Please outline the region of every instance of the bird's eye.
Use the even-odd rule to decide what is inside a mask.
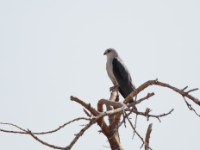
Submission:
[[[106,51],[109,53],[112,51],[110,50]]]

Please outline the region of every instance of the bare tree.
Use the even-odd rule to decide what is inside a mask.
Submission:
[[[152,124],[149,124],[146,132],[146,136],[143,138],[137,130],[136,127],[137,120],[133,121],[130,119],[130,115],[134,114],[138,117],[146,117],[148,121],[150,117],[151,118],[155,118],[160,121],[161,118],[171,114],[174,109],[172,109],[168,112],[159,114],[152,114],[150,108],[148,108],[143,112],[136,109],[138,105],[149,99],[156,94],[152,93],[147,93],[147,95],[129,104],[132,98],[136,98],[139,93],[150,86],[157,86],[169,88],[183,97],[183,99],[189,110],[193,111],[199,118],[200,116],[190,103],[191,102],[196,105],[200,106],[200,100],[191,95],[190,93],[198,90],[197,88],[188,90],[188,86],[181,89],[175,87],[165,83],[161,82],[157,80],[150,80],[144,83],[140,86],[128,96],[127,96],[123,102],[119,102],[118,90],[114,89],[111,92],[110,99],[100,99],[97,104],[97,108],[95,108],[89,104],[78,98],[73,96],[70,97],[70,100],[82,106],[84,112],[86,116],[73,119],[73,120],[69,121],[55,129],[50,131],[42,132],[34,132],[30,130],[21,128],[17,125],[10,123],[5,123],[1,122],[0,124],[14,127],[18,130],[12,131],[14,130],[6,130],[2,128],[0,130],[2,132],[17,134],[25,134],[29,135],[34,139],[40,143],[47,146],[55,149],[66,150],[70,150],[76,143],[83,134],[90,129],[90,127],[96,124],[101,128],[99,132],[105,135],[109,143],[112,150],[122,150],[123,147],[120,141],[120,135],[117,130],[124,124],[125,125],[127,121],[133,130],[134,134],[138,136],[142,143],[141,148],[144,147],[144,150],[148,150],[152,149],[150,146],[150,137],[152,129]],[[50,134],[56,132],[70,124],[80,120],[84,120],[88,122],[75,136],[67,146],[63,147],[54,145],[46,142],[42,140],[38,137],[39,135]],[[104,120],[106,115],[108,117],[108,121]],[[104,105],[106,106],[106,110],[102,110]]]

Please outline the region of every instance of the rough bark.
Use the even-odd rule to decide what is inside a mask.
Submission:
[[[118,130],[119,123],[120,121],[121,114],[120,112],[112,115],[110,115],[108,116],[109,122],[109,126],[108,124],[109,129],[109,133],[107,134],[106,135],[107,138],[111,148],[111,150],[123,150],[123,148],[121,144],[119,135]],[[119,100],[118,91],[117,89],[114,89],[111,93],[109,100],[107,100],[103,99],[98,102],[98,111],[103,112],[103,105],[106,105],[107,111],[110,110],[122,107],[122,104],[118,103]]]

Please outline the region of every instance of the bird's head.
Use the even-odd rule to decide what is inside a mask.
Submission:
[[[118,56],[118,54],[116,50],[112,48],[109,48],[105,50],[104,55],[105,55],[110,58],[113,58]]]

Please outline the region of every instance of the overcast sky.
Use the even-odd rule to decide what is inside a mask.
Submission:
[[[116,49],[130,71],[134,84],[138,86],[148,80],[157,78],[161,81],[166,82],[179,88],[183,88],[187,85],[191,88],[200,87],[200,0],[170,0],[166,1],[154,0],[142,0],[138,1],[132,0],[123,1],[119,0],[76,0],[72,1],[66,0],[0,0],[0,116],[0,122],[10,122],[35,131],[44,131],[52,129],[74,118],[85,115],[80,106],[69,100],[70,95],[76,96],[95,106],[99,99],[109,97],[109,88],[112,84],[107,76],[105,68],[106,59],[103,53],[106,48],[112,47]],[[143,136],[149,123],[153,123],[153,130],[151,136],[151,147],[155,150],[189,150],[199,150],[200,120],[193,112],[188,110],[181,96],[167,89],[155,87],[144,91],[142,95],[154,91],[156,95],[149,101],[139,107],[139,111],[143,111],[148,107],[152,108],[152,113],[158,114],[167,112],[172,108],[176,109],[171,115],[163,118],[161,123],[154,119],[147,122],[145,118],[138,118],[137,129]],[[0,133],[0,149],[5,150],[21,149],[38,150],[49,150],[49,148],[36,142],[30,136]],[[78,141],[73,150],[88,149],[106,150],[109,145],[105,137],[98,133],[99,127],[95,125]],[[64,146],[68,145],[74,136],[85,122],[80,122],[69,126],[57,133],[40,138],[54,145]],[[128,126],[120,129],[122,144],[125,150],[140,149],[141,141],[136,137],[132,139],[132,129]],[[200,92],[196,91],[193,95],[200,98]],[[4,126],[0,128],[14,129]],[[195,107],[199,113],[200,107]]]

